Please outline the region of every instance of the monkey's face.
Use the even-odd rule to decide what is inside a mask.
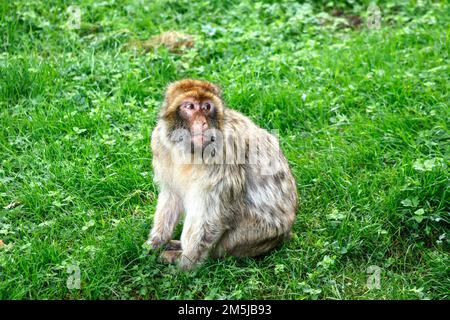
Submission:
[[[181,127],[187,129],[189,135],[186,139],[190,140],[191,148],[191,153],[195,150],[202,150],[215,139],[211,133],[216,127],[216,121],[217,107],[211,99],[198,100],[194,98],[187,98],[182,101],[177,110],[178,121],[181,122]]]
[[[184,153],[188,153],[196,155],[200,155],[204,158],[205,152],[215,153],[215,147],[220,148],[220,133],[223,127],[224,119],[224,104],[220,96],[220,90],[217,86],[205,81],[186,79],[174,83],[169,86],[166,91],[164,103],[160,113],[160,118],[165,124],[167,137],[176,150],[180,150]]]

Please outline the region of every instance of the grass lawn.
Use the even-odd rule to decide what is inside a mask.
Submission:
[[[291,1],[168,1],[20,0],[0,2],[0,299],[395,299],[450,299],[449,165],[450,153],[450,68],[449,64],[450,6],[447,1],[377,1],[381,14],[381,27],[366,24],[373,16],[366,1],[298,3]],[[152,180],[150,137],[167,83],[186,77],[206,79],[221,85],[227,105],[250,116],[261,127],[278,130],[281,143],[296,178],[300,199],[293,240],[263,258],[209,260],[195,272],[179,272],[176,267],[163,264],[142,246],[151,227],[158,191]],[[171,29],[193,36],[193,45],[179,48],[153,47],[144,52],[141,41]],[[67,11],[70,3],[80,8],[81,26],[73,28],[74,11]],[[79,270],[80,290],[71,286]]]

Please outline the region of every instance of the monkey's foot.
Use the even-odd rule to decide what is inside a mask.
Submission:
[[[167,251],[180,250],[181,250],[181,242],[178,240],[171,240],[166,244],[165,248]]]
[[[176,263],[176,262],[181,254],[182,251],[180,250],[169,250],[161,253],[160,257],[160,261],[164,263],[172,264]]]

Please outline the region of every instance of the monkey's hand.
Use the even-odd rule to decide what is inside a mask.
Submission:
[[[150,246],[153,250],[156,250],[162,247],[164,243],[164,242],[159,235],[151,235],[149,239],[146,242],[146,244]]]
[[[167,242],[162,241],[160,237],[156,236],[152,236],[147,240],[145,244],[147,247],[151,247],[153,250],[157,250],[163,247],[167,251],[180,251],[181,253],[181,242],[178,240],[171,240]]]

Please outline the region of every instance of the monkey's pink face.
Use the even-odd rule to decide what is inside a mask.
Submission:
[[[215,128],[216,124],[216,107],[212,101],[208,100],[198,101],[192,97],[182,102],[178,109],[178,113],[190,133],[191,143],[196,148],[203,147],[210,142],[213,141],[206,133],[207,130]]]

